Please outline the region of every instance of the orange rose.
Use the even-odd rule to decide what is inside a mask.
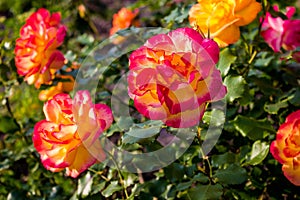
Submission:
[[[61,17],[59,13],[53,13],[51,16],[48,10],[41,8],[36,12],[31,15],[27,20],[25,25],[21,28],[20,33],[20,38],[16,39],[15,56],[15,62],[18,72],[21,76],[25,76],[25,80],[30,84],[34,84],[36,88],[39,88],[41,84],[49,84],[54,77],[54,73],[64,65],[64,58],[63,54],[59,51],[57,49],[63,42],[66,32],[66,27],[60,24]]]
[[[271,143],[270,150],[274,158],[283,164],[282,169],[284,174],[290,182],[300,187],[300,110],[292,113],[286,118],[286,122],[282,124],[279,129],[276,136],[276,140]]]
[[[134,22],[134,18],[138,15],[139,11],[140,10],[136,9],[133,11],[130,10],[126,8],[122,8],[118,13],[113,15],[113,26],[110,31],[110,35],[112,35],[118,31],[119,30],[127,28],[131,26],[131,25],[138,26],[139,26],[139,22],[135,21]]]
[[[57,85],[53,86],[46,90],[42,90],[39,94],[39,98],[41,101],[45,101],[50,99],[55,95],[61,93],[67,93],[73,90],[74,83],[74,79],[72,76],[68,75],[62,75],[57,77],[66,80],[63,82],[58,82]]]
[[[40,155],[41,160],[45,168],[53,172],[59,172],[66,168],[66,175],[75,178],[92,165],[99,161],[103,161],[105,158],[105,154],[101,146],[100,140],[98,139],[102,132],[109,128],[113,120],[112,113],[109,107],[104,104],[93,104],[88,91],[78,91],[75,95],[74,100],[71,99],[68,94],[57,94],[50,100],[46,102],[43,109],[46,117],[46,119],[39,122],[34,126],[33,139],[34,146]]]
[[[261,9],[261,4],[253,0],[198,0],[198,4],[194,5],[189,12],[189,21],[192,26],[198,26],[207,37],[209,32],[211,38],[213,38],[218,43],[220,47],[224,47],[228,45],[237,42],[240,36],[239,26],[243,26],[248,24],[253,21],[258,13]]]

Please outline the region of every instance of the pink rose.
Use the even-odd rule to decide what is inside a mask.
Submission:
[[[294,50],[298,47],[300,46],[300,20],[292,20],[291,18],[295,12],[295,8],[293,7],[287,7],[286,9],[286,13],[287,19],[285,20],[279,17],[273,18],[270,13],[266,13],[266,16],[263,22],[262,27],[261,35],[272,49],[276,52],[280,52],[281,47],[286,50]],[[278,6],[273,7],[275,11],[279,12],[279,10]]]

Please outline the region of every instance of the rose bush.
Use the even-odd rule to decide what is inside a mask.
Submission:
[[[129,96],[134,100],[134,104],[138,111],[148,118],[155,120],[161,120],[169,126],[176,127],[189,127],[198,124],[204,113],[207,103],[219,100],[225,96],[226,92],[226,88],[222,83],[222,79],[219,72],[215,66],[219,58],[219,49],[216,43],[212,40],[203,38],[198,32],[190,28],[179,28],[167,34],[160,34],[152,37],[142,46],[136,50],[130,55],[129,62],[130,73],[128,77],[129,91]]]
[[[58,1],[34,0],[30,1],[2,0],[0,4],[0,192],[0,199],[202,199],[299,199],[299,120],[300,94],[299,79],[300,75],[299,64],[300,57],[298,35],[299,5],[296,1],[208,0],[194,1],[172,0]],[[111,36],[110,30],[114,24],[127,29]],[[131,10],[127,13],[118,14],[121,8]],[[142,28],[134,27],[137,18]],[[93,92],[91,97],[86,89]],[[224,97],[221,102],[213,102]],[[261,20],[254,20],[258,15]],[[112,122],[112,111],[115,115]]]
[[[111,111],[109,107],[103,104],[97,104],[93,105],[88,91],[78,91],[75,96],[73,101],[68,94],[57,94],[50,100],[46,102],[43,109],[46,119],[39,122],[34,126],[33,139],[34,146],[40,155],[41,160],[45,168],[53,172],[59,172],[66,168],[66,175],[75,178],[92,165],[105,159],[105,154],[98,139],[102,132],[109,128],[113,120]]]

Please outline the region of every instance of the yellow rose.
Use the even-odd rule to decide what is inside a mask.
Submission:
[[[253,0],[198,0],[198,4],[194,5],[189,12],[189,21],[192,26],[197,26],[206,36],[210,36],[212,38],[218,43],[220,47],[224,47],[228,45],[228,44],[232,44],[239,40],[240,34],[239,26],[243,26],[248,24],[252,22],[256,17],[256,16],[261,9],[261,4]]]

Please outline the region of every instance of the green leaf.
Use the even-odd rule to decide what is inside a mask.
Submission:
[[[213,111],[206,111],[204,114],[203,118],[203,122],[209,124],[211,126],[220,126],[224,124],[225,120],[225,115],[223,111],[215,109],[211,110]]]
[[[223,192],[223,189],[221,185],[219,184],[215,184],[217,185],[199,185],[194,188],[193,188],[190,190],[188,192],[189,199],[202,200],[219,199],[220,199],[221,196]]]
[[[160,180],[155,180],[149,183],[148,187],[149,189],[150,194],[154,195],[152,196],[156,196],[158,197],[162,195],[165,191],[167,189],[167,185],[168,185],[166,180],[162,179],[158,179]]]
[[[127,130],[133,125],[133,121],[131,117],[127,117],[121,116],[118,122],[118,126],[122,129],[127,129]]]
[[[270,66],[270,62],[274,59],[274,54],[273,54],[270,52],[260,52],[257,54],[257,58],[255,59],[254,66],[261,67],[268,67]]]
[[[93,182],[93,178],[95,177],[92,177],[90,172],[86,172],[88,173],[83,177],[78,180],[78,183],[77,194],[83,196],[81,197],[85,197],[89,195],[91,191]]]
[[[127,173],[123,172],[124,182],[124,187],[126,188],[134,184],[137,179],[138,181],[138,176],[132,173]]]
[[[295,106],[300,106],[300,89],[298,88],[292,96],[292,98],[288,101]]]
[[[186,182],[180,183],[176,185],[176,190],[179,191],[185,190],[189,188],[190,188],[193,183],[193,181],[190,181]]]
[[[286,98],[285,100],[277,102],[278,103],[272,104],[265,104],[264,106],[264,110],[269,113],[272,114],[278,114],[276,113],[280,110],[279,109],[288,107],[288,104]]]
[[[226,169],[222,169],[218,170],[214,176],[214,178],[217,178],[220,183],[225,184],[231,185],[236,184],[240,184],[247,180],[247,171],[243,168],[236,164],[230,164]]]
[[[225,164],[228,164],[236,162],[236,156],[235,154],[230,152],[226,152],[226,153],[219,155],[214,155],[213,154],[211,163],[213,167],[217,167],[221,166]]]
[[[85,45],[89,45],[93,44],[94,40],[95,40],[93,36],[91,35],[89,35],[85,33],[84,34],[77,37],[77,41],[82,44]]]
[[[245,90],[246,82],[242,76],[241,76],[230,75],[225,78],[224,83],[225,84],[227,88],[227,92],[226,99],[227,101],[232,102],[236,99],[242,97],[243,94]]]
[[[112,195],[114,193],[123,189],[122,188],[119,184],[118,186],[118,181],[112,181],[108,187],[104,190],[102,191],[102,195],[106,197],[108,197]]]
[[[185,19],[187,19],[190,8],[186,7],[180,7],[182,8],[176,7],[175,9],[171,11],[171,12],[168,16],[164,17],[164,19],[166,22],[167,23],[173,22],[173,21],[178,23],[182,23]]]
[[[102,181],[104,182],[98,183],[95,185],[93,185],[91,193],[92,195],[95,194],[99,193],[102,189],[103,190],[106,184],[106,181]]]
[[[192,181],[196,182],[195,181],[202,183],[207,183],[209,180],[209,178],[205,175],[201,173],[200,173],[196,175],[192,178]]]
[[[253,89],[249,89],[249,87],[247,84],[245,87],[245,90],[242,97],[239,100],[240,105],[243,106],[251,104],[254,98],[255,90]]]
[[[11,163],[9,159],[7,157],[6,159],[0,162],[0,172],[4,170],[9,168]]]
[[[249,76],[249,82],[254,83],[259,87],[260,91],[264,93],[266,95],[277,95],[282,93],[282,91],[278,88],[274,87],[273,83],[270,77],[269,78],[267,74],[258,70],[254,70],[253,72],[252,70],[253,75]]]
[[[7,200],[22,200],[25,199],[23,200],[27,199],[24,197],[24,192],[22,192],[24,191],[14,190],[10,192],[7,197]]]
[[[269,144],[265,143],[267,142],[262,142],[258,140],[257,142],[256,140],[252,146],[252,148],[251,153],[249,159],[245,164],[254,165],[256,165],[260,163],[265,159],[268,154],[269,150]]]
[[[122,138],[122,142],[125,144],[131,144],[145,140],[149,140],[150,139],[154,136],[159,133],[161,129],[162,123],[161,121],[147,121],[147,122],[131,127],[128,132],[125,133]]]
[[[267,121],[267,119],[262,120],[258,120],[239,115],[232,121],[235,128],[237,130],[245,137],[246,136],[253,140],[257,140],[262,139],[269,133],[274,133],[275,131],[273,127],[269,121]]]
[[[176,163],[174,163],[170,165],[165,168],[164,169],[165,174],[166,178],[170,180],[172,182],[181,181],[183,179],[184,173],[184,166],[180,164]]]
[[[237,57],[231,54],[230,50],[227,48],[223,49],[220,53],[220,58],[218,63],[217,64],[217,68],[220,70],[223,77],[227,75],[230,69],[231,64],[234,63]]]

